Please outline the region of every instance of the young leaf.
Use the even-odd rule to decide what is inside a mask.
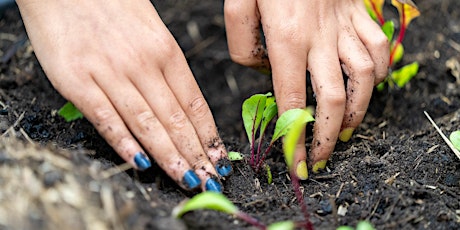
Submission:
[[[388,41],[392,41],[394,34],[395,27],[394,26],[394,22],[390,20],[384,23],[381,28],[382,28],[382,30],[387,37]]]
[[[453,145],[456,149],[460,150],[460,130],[459,130],[452,132],[449,137],[450,140]]]
[[[83,118],[83,114],[70,102],[67,102],[64,106],[59,109],[58,114],[66,120],[66,122],[70,122],[78,119]]]
[[[260,130],[260,135],[263,135],[265,131],[266,128],[272,119],[274,118],[278,111],[277,109],[277,105],[275,102],[275,98],[273,97],[268,97],[265,104],[265,109],[264,109],[261,123]]]
[[[305,109],[292,109],[283,113],[278,119],[276,123],[274,133],[272,137],[271,143],[275,142],[277,140],[288,133],[294,122],[296,122],[300,117],[304,123],[305,124],[309,122],[314,121],[314,119],[310,112]]]
[[[247,99],[243,103],[242,110],[242,114],[244,126],[250,143],[252,146],[252,138],[255,134],[260,125],[265,107],[266,99],[272,95],[270,92],[266,94],[256,94]]]
[[[358,223],[356,227],[356,230],[375,230],[375,229],[370,222],[366,221],[362,221],[358,222]]]
[[[282,114],[278,120],[276,125],[278,126],[278,122],[282,119],[280,127],[281,126],[285,127],[282,132],[279,133],[284,133],[285,135],[283,146],[283,151],[285,156],[285,160],[288,167],[291,171],[293,165],[295,148],[297,142],[301,134],[305,127],[308,122],[314,121],[313,117],[309,111],[304,109],[291,109]],[[288,112],[293,111],[295,112]],[[282,117],[285,116],[285,118]]]
[[[411,21],[413,19],[419,16],[421,14],[420,13],[414,2],[411,0],[392,0],[392,5],[394,5],[398,10],[400,17],[400,21],[401,25],[399,26],[403,27],[403,26],[407,28],[407,27]]]
[[[175,207],[172,213],[176,218],[179,218],[187,212],[202,209],[208,209],[223,212],[229,214],[237,214],[239,210],[230,200],[221,193],[213,192],[203,192],[196,195],[190,199],[183,203]]]
[[[243,157],[241,153],[233,151],[229,151],[228,153],[228,157],[230,161],[235,161],[244,159],[243,158]]]
[[[394,50],[392,53],[391,63],[389,64],[393,65],[399,62],[402,58],[404,54],[404,48],[402,44],[400,43],[396,43],[396,46],[391,48]]]
[[[391,73],[391,77],[394,82],[401,88],[413,77],[417,74],[419,67],[419,66],[418,62],[414,62],[412,63],[402,67],[401,69],[396,70]]]
[[[291,230],[295,229],[295,223],[292,221],[279,221],[281,222],[277,222],[270,224],[267,228],[267,230]]]

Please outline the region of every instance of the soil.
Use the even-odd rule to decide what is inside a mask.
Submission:
[[[5,12],[0,20],[0,133],[0,229],[251,229],[255,228],[233,217],[212,211],[199,211],[187,213],[182,220],[171,217],[171,211],[178,203],[194,195],[182,190],[156,166],[144,172],[123,169],[123,162],[85,119],[67,123],[55,113],[66,102],[52,87],[41,69],[27,40],[18,10],[13,7]],[[368,220],[378,229],[460,229],[460,162],[426,118],[423,111],[427,111],[447,135],[460,128],[460,2],[456,0],[431,1],[419,0],[417,3],[422,15],[412,22],[404,42],[406,51],[403,64],[417,61],[421,64],[419,74],[404,88],[375,92],[365,120],[348,143],[338,143],[325,171],[301,183],[312,223],[316,229],[333,229],[341,225],[355,226],[359,220]],[[247,143],[240,116],[242,101],[252,94],[271,91],[270,78],[251,69],[237,65],[230,60],[226,45],[223,15],[223,1],[191,1],[159,1],[155,5],[182,48],[213,112],[222,137],[230,150],[247,153]],[[224,183],[224,194],[242,210],[266,223],[284,220],[304,220],[292,191],[283,158],[278,148],[271,153],[267,161],[273,173],[273,184],[268,184],[265,175],[255,175],[245,161],[233,162],[234,172]],[[389,7],[388,16],[395,15],[395,10]],[[198,27],[198,33],[186,28]]]

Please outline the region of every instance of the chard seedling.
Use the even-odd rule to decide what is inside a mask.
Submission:
[[[293,188],[295,194],[300,206],[305,219],[305,229],[313,229],[312,224],[309,219],[309,214],[300,189],[300,183],[299,179],[296,174],[294,168],[294,158],[296,145],[301,135],[305,128],[307,123],[314,121],[314,119],[311,113],[308,109],[291,109],[282,114],[278,120],[276,125],[278,126],[278,123],[287,123],[287,125],[280,125],[280,127],[286,127],[283,132],[285,135],[283,143],[283,150],[285,158],[286,163],[290,174],[291,181]]]
[[[242,116],[244,125],[250,145],[250,153],[251,155],[249,165],[258,173],[262,165],[267,154],[270,152],[271,148],[277,139],[274,135],[267,148],[263,152],[262,145],[264,142],[264,138],[267,127],[271,121],[277,114],[277,106],[274,98],[271,93],[265,94],[256,94],[245,100],[242,107]],[[259,134],[257,140],[256,139],[257,132]]]
[[[364,0],[368,12],[372,18],[378,22],[390,42],[390,67],[394,68],[395,64],[399,62],[402,58],[404,53],[404,48],[402,44],[408,26],[412,20],[420,15],[420,13],[415,4],[412,0],[392,0],[391,2],[393,6],[397,8],[399,15],[399,31],[396,37],[394,36],[395,26],[391,20],[386,21],[383,15],[384,0]],[[389,87],[393,88],[395,83],[400,89],[411,79],[417,74],[419,66],[418,62],[413,62],[413,63],[406,65],[395,71],[390,71],[389,76],[381,83],[376,87],[380,91],[384,89],[386,83],[388,83]]]
[[[176,218],[180,218],[186,213],[192,211],[204,209],[212,210],[217,211],[236,216],[238,218],[259,229],[266,230],[292,230],[296,227],[296,223],[292,221],[286,221],[278,222],[268,225],[268,226],[261,222],[257,219],[242,211],[237,208],[227,197],[220,193],[212,192],[203,192],[182,203],[175,207],[172,213]]]
[[[64,106],[59,109],[58,114],[66,120],[66,122],[70,122],[75,120],[83,118],[83,114],[70,102],[67,102]]]

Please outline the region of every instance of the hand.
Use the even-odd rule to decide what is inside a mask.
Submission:
[[[179,47],[150,2],[146,0],[130,1],[87,1],[17,0],[30,39],[36,54],[44,70],[54,87],[77,107],[121,157],[138,169],[142,170],[151,166],[146,150],[166,172],[183,188],[221,191],[220,176],[227,176],[232,169],[227,157],[226,150],[219,136],[210,110],[195,80]]]
[[[325,167],[327,161],[335,146],[338,137],[343,141],[348,141],[354,130],[362,121],[368,106],[374,85],[380,82],[386,77],[389,63],[389,44],[379,26],[368,16],[362,0],[330,0],[278,1],[256,0],[226,0],[224,8],[228,43],[231,57],[235,62],[260,69],[271,67],[275,94],[280,114],[289,109],[306,107],[306,70],[310,72],[313,89],[316,95],[317,105],[313,140],[309,164],[315,172]],[[306,162],[305,138],[301,138],[297,147],[295,156],[296,174],[303,180],[308,176]],[[269,61],[264,53],[259,33],[261,23],[268,52]],[[345,85],[342,75],[341,67],[348,78]]]

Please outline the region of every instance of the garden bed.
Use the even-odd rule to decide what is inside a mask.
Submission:
[[[420,72],[405,88],[375,92],[365,120],[348,143],[338,143],[325,171],[319,174],[311,174],[311,178],[301,183],[314,227],[318,229],[333,229],[341,225],[355,225],[360,220],[369,220],[377,229],[460,229],[460,162],[425,117],[423,111],[427,111],[447,135],[460,128],[460,2],[455,0],[433,1],[421,0],[416,2],[422,15],[412,23],[404,42],[406,51],[403,63],[420,62]],[[0,20],[0,102],[7,107],[1,108],[0,125],[0,229],[65,229],[69,228],[128,229],[251,229],[248,225],[232,217],[212,211],[199,211],[186,214],[182,220],[171,218],[171,211],[181,201],[194,195],[182,190],[156,166],[144,172],[125,171],[116,173],[110,169],[124,163],[97,133],[90,123],[83,119],[68,123],[55,113],[66,102],[53,88],[42,71],[24,34],[24,30],[17,9],[10,9]],[[227,52],[222,8],[223,1],[197,1],[191,0],[157,4],[157,9],[184,51],[200,86],[211,107],[221,134],[229,150],[247,152],[247,142],[240,115],[242,101],[253,94],[271,91],[270,78],[251,69],[232,63]],[[234,162],[234,174],[224,182],[224,194],[242,210],[266,223],[284,220],[302,220],[302,215],[291,188],[283,157],[278,146],[267,158],[273,174],[273,184],[268,184],[264,175],[256,175],[245,161]],[[198,26],[200,34],[187,32],[187,26]],[[10,51],[14,51],[10,57],[6,56]]]

